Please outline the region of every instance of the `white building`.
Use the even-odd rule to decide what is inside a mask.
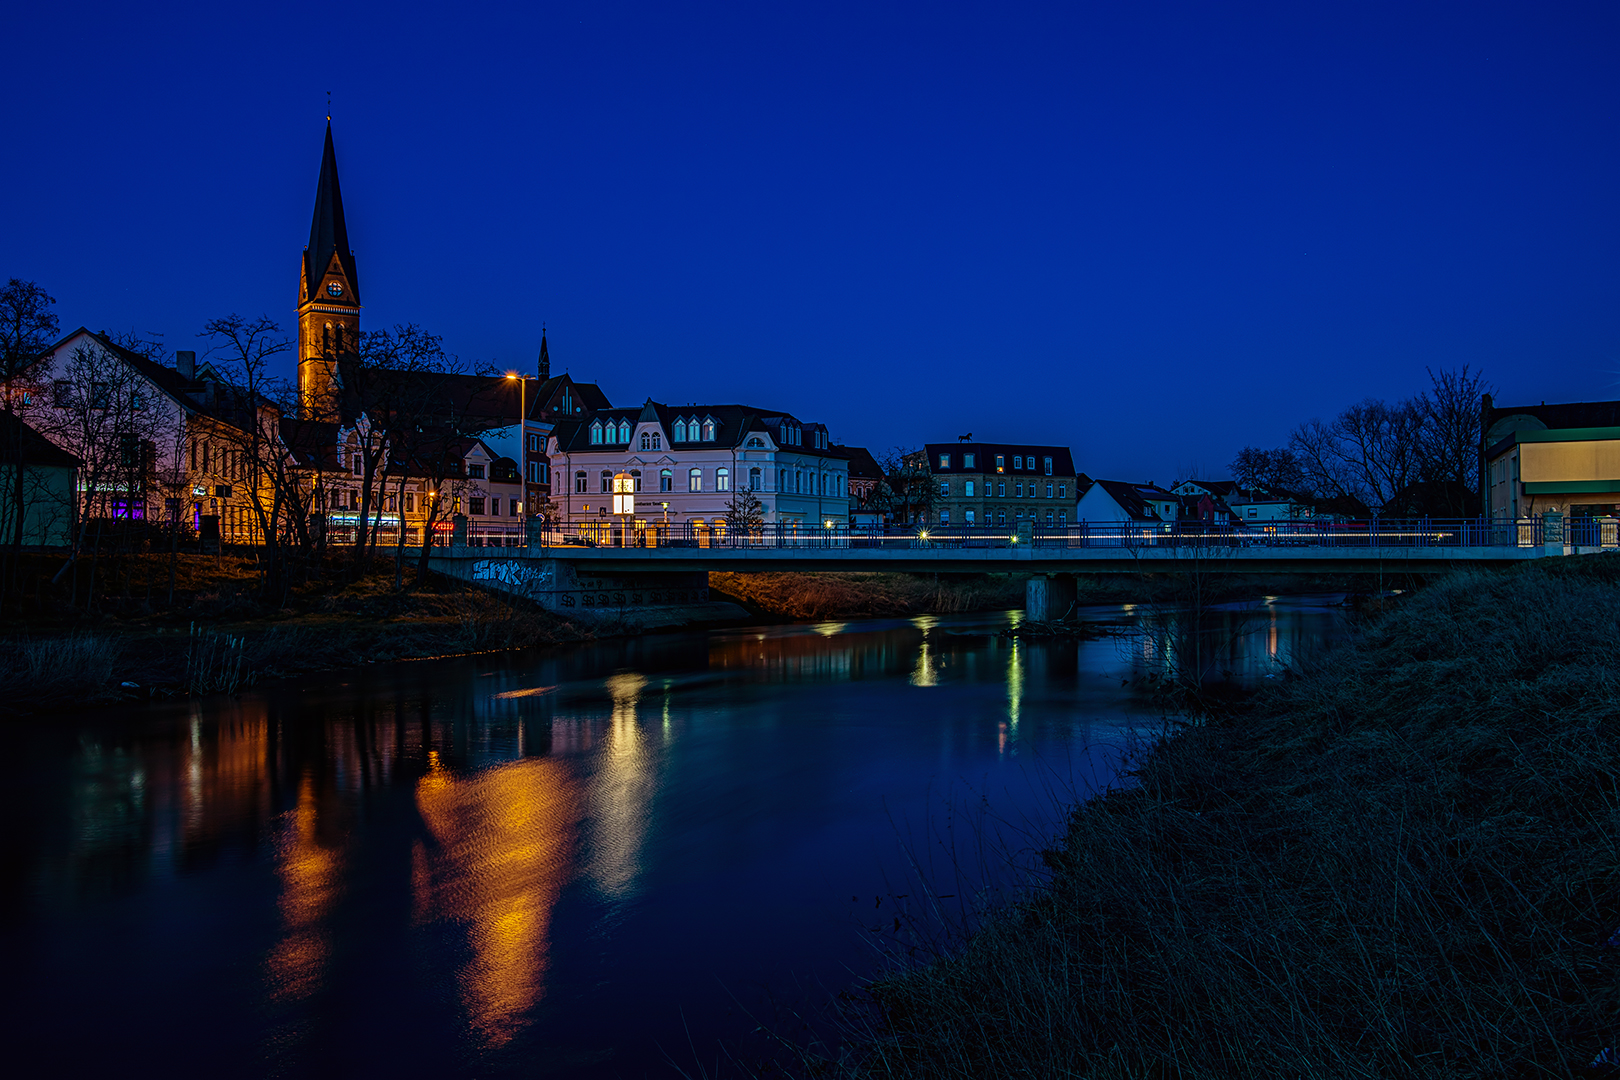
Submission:
[[[765,523],[795,523],[806,529],[843,525],[849,520],[848,458],[833,449],[825,426],[802,422],[788,413],[739,405],[664,405],[648,400],[642,407],[597,409],[575,420],[558,422],[546,448],[553,473],[553,497],[570,525],[607,521],[612,513],[612,477],[627,472],[634,480],[635,527],[658,525],[711,527],[725,519],[731,500],[746,489],[760,500]]]

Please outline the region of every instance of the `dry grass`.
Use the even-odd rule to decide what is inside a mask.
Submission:
[[[1620,559],[1596,556],[1499,575],[1464,573],[1438,583],[1370,626],[1363,638],[1243,713],[1186,729],[1140,759],[1136,788],[1093,799],[1074,810],[1062,841],[1046,855],[1052,879],[929,965],[892,972],[849,1001],[845,1015],[851,1046],[834,1060],[803,1060],[808,1073],[854,1077],[1540,1077],[1607,1074],[1588,1065],[1616,1041],[1620,975],[1620,751]]]
[[[755,612],[780,618],[799,619],[956,613],[1019,608],[1024,604],[1026,575],[1000,575],[942,576],[889,573],[710,573],[710,591]]]
[[[39,700],[94,699],[109,688],[121,650],[121,643],[111,635],[79,633],[60,637],[12,639],[0,652],[0,696],[8,700],[27,698]]]

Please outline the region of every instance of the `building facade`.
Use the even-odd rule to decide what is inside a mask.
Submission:
[[[1494,519],[1515,519],[1555,512],[1574,519],[1620,516],[1620,401],[1567,403],[1550,405],[1497,407],[1489,394],[1482,401],[1481,489],[1487,514]]]
[[[1066,525],[1075,520],[1078,476],[1068,447],[1019,444],[961,442],[953,443],[932,443],[925,446],[927,465],[936,489],[932,521],[942,525],[988,526],[1012,528],[1022,521],[1034,521],[1053,526]]]

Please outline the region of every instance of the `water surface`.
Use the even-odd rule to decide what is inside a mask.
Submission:
[[[781,1025],[873,968],[919,875],[960,905],[1052,834],[1066,798],[1113,782],[1130,732],[1159,730],[1163,710],[1153,688],[1191,653],[1174,620],[1130,607],[1093,612],[1142,632],[1100,641],[1016,641],[1001,635],[1018,613],[670,634],[527,654],[379,666],[343,677],[276,685],[239,697],[11,723],[2,785],[9,854],[0,883],[0,933],[10,990],[0,1032],[54,1072],[234,1076],[671,1076],[760,1048],[746,1036],[759,1020]],[[1338,614],[1319,598],[1231,606],[1208,616],[1198,660],[1206,679],[1253,686],[1341,632]]]

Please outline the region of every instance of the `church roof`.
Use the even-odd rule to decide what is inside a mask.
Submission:
[[[353,254],[348,240],[340,190],[331,125],[328,121],[309,241],[306,249],[305,300],[313,300],[335,253],[348,281],[349,299],[357,305],[360,301],[358,279]]]

